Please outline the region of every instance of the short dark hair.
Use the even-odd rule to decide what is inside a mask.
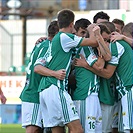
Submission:
[[[115,32],[116,30],[115,25],[111,22],[106,21],[104,22],[100,22],[103,24],[107,26],[110,31],[111,32]]]
[[[101,34],[104,32],[108,33],[106,34],[111,34],[111,32],[109,28],[104,24],[103,23],[99,23],[98,25],[100,28]]]
[[[108,22],[110,18],[107,13],[106,13],[102,11],[101,11],[97,13],[96,13],[94,17],[93,18],[93,23],[96,23],[98,19],[106,19]]]
[[[68,9],[64,9],[59,12],[57,17],[58,19],[59,28],[62,29],[60,28],[65,28],[69,26],[72,22],[74,22],[75,15],[74,15],[73,11],[72,11]]]
[[[112,21],[113,23],[121,25],[121,31],[123,29],[124,25],[125,25],[123,20],[119,19],[113,19]]]
[[[48,27],[48,36],[52,37],[56,36],[55,35],[59,30],[58,22],[56,21],[52,21]]]
[[[75,23],[74,27],[77,32],[79,29],[79,28],[86,29],[91,23],[88,19],[82,18],[80,19],[75,22]]]
[[[123,27],[122,32],[123,34],[125,32],[127,35],[132,36],[133,39],[133,22],[131,22],[127,24]]]

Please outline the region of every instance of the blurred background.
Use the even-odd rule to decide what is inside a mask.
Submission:
[[[4,105],[0,104],[0,123],[5,124],[21,124],[21,102],[19,96],[23,88],[25,81],[25,70],[33,47],[34,47],[35,43],[38,38],[47,36],[47,28],[50,21],[56,19],[56,15],[60,9],[68,8],[74,11],[75,15],[75,20],[82,18],[86,18],[93,22],[93,17],[97,12],[102,11],[106,12],[110,17],[110,21],[116,18],[121,19],[127,24],[129,22],[133,22],[133,17],[131,17],[133,13],[133,0],[0,0],[0,86],[4,93],[7,98],[7,103]],[[5,133],[1,130],[0,126],[0,133]]]

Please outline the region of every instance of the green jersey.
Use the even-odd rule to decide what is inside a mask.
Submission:
[[[114,76],[109,79],[107,79],[100,77],[100,86],[98,94],[100,102],[101,102],[108,105],[114,105],[114,104],[116,100],[114,99],[116,98],[115,95],[116,97],[115,92],[115,80]]]
[[[109,64],[117,66],[115,71],[116,79],[116,90],[117,90],[119,94],[119,98],[120,98],[126,94],[129,90],[131,90],[132,85],[133,87],[133,66],[132,68],[133,61],[132,56],[133,58],[132,54],[132,50],[128,43],[124,41],[117,41],[114,43],[110,43],[110,48],[112,55],[112,59],[108,62]]]
[[[41,43],[35,46],[31,54],[30,60],[26,70],[27,74],[26,75],[26,81],[25,86],[22,92],[21,91],[20,99],[25,102],[39,103],[39,97],[38,88],[40,81],[42,77],[42,76],[34,72],[34,66],[37,61],[38,56],[42,53],[43,50],[43,54],[45,54],[49,46],[50,42],[51,41],[47,40],[45,41],[44,41]],[[45,61],[44,60],[40,60],[41,64],[44,64],[43,66],[45,66]]]
[[[63,80],[59,80],[54,77],[43,77],[41,80],[38,91],[40,92],[46,88],[47,88],[53,84],[57,86],[58,88],[63,89],[61,90],[67,89],[68,81],[68,75],[70,71],[70,67],[72,55],[72,49],[79,46],[82,40],[82,38],[75,35],[69,33],[59,32],[56,34],[52,41],[52,49],[51,58],[50,62],[46,65],[49,69],[53,70],[57,70],[64,69],[66,70],[66,78],[62,81]]]
[[[75,67],[75,71],[76,83],[76,88],[72,97],[73,97],[74,100],[82,100],[87,99],[85,98],[93,92],[97,93],[99,89],[99,77],[97,75],[90,71],[82,67]],[[85,47],[80,47],[77,53],[77,57],[79,57],[79,53],[83,55],[86,59],[86,60],[91,67],[97,60],[96,54],[95,56],[93,49],[91,48],[93,47],[83,46]]]

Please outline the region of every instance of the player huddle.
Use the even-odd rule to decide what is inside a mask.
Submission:
[[[73,133],[102,133],[133,132],[133,52],[132,50],[133,34],[131,34],[133,30],[133,23],[130,23],[124,26],[124,21],[115,18],[112,22],[109,22],[109,17],[106,13],[102,12],[97,13],[94,17],[94,21],[93,25],[88,19],[81,18],[74,23],[74,12],[68,9],[63,9],[58,13],[57,20],[51,22],[48,28],[48,37],[41,42],[36,44],[31,54],[30,60],[27,69],[26,81],[25,86],[20,96],[22,103],[22,127],[26,127],[26,133],[41,133],[43,129],[51,129],[52,133],[66,133],[65,128],[68,127],[68,132]]]

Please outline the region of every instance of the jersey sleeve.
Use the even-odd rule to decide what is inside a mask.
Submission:
[[[41,49],[40,50],[40,51],[38,55],[37,59],[34,64],[34,66],[39,65],[45,66],[46,64],[46,56],[47,48],[45,47]]]
[[[88,48],[90,52],[90,53],[86,59],[87,63],[91,66],[93,66],[93,65],[98,59],[93,50],[91,47],[88,47]]]
[[[77,54],[77,58],[79,58],[79,53],[83,55],[85,58],[88,64],[91,66],[97,61],[97,56],[95,54],[93,49],[91,48],[93,47],[86,46],[82,46],[84,47],[80,47],[78,50]]]
[[[62,47],[65,52],[69,52],[70,50],[71,49],[75,47],[79,47],[81,42],[82,42],[83,38],[81,37],[79,37],[73,34],[67,34],[63,33],[60,35],[60,39],[61,45]]]
[[[107,63],[113,65],[117,66],[119,63],[120,58],[123,54],[125,50],[124,51],[124,47],[118,42],[114,42],[116,43],[110,43],[110,49],[112,56],[111,60]]]

